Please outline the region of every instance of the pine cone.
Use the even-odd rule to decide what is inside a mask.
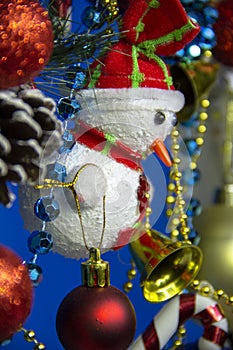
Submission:
[[[60,121],[58,121],[54,113],[56,105],[54,101],[50,98],[45,97],[41,91],[37,89],[26,88],[24,86],[13,89],[0,91],[0,203],[9,206],[13,200],[13,196],[5,182],[35,184],[39,177],[43,176],[46,170],[41,164],[40,159],[41,156],[45,157],[61,146],[63,129]]]

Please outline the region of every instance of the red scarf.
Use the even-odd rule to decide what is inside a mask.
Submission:
[[[105,134],[101,131],[97,129],[90,126],[83,121],[79,120],[78,131],[74,132],[74,137],[77,142],[86,146],[89,148],[102,153],[120,163],[134,170],[139,171],[143,171],[140,163],[142,159],[142,155],[138,152],[134,151],[127,146],[120,142],[121,141],[116,140],[114,136],[107,134]]]

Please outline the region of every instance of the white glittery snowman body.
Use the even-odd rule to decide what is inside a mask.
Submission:
[[[70,182],[81,167],[85,166],[79,176],[75,185],[75,190],[79,200],[83,226],[82,230],[73,194],[69,188],[61,187],[52,189],[52,193],[60,208],[60,213],[56,220],[47,223],[46,230],[52,234],[54,243],[53,250],[65,256],[78,259],[88,256],[83,237],[83,230],[88,247],[99,247],[103,225],[103,199],[105,195],[105,216],[106,220],[101,250],[106,251],[123,244],[127,244],[133,228],[139,227],[143,214],[139,208],[138,191],[142,171],[127,165],[123,161],[111,156],[111,146],[117,142],[128,151],[133,150],[131,155],[140,154],[144,159],[151,152],[150,147],[155,139],[164,140],[171,130],[175,119],[175,112],[180,109],[183,103],[183,96],[178,91],[173,91],[178,100],[178,104],[169,108],[169,100],[168,96],[163,102],[162,95],[158,94],[158,89],[143,88],[143,89],[119,89],[119,95],[115,89],[91,90],[84,90],[81,95],[77,97],[83,107],[77,116],[78,122],[83,123],[92,129],[102,132],[111,143],[104,144],[100,151],[98,147],[90,147],[84,142],[79,142],[79,137],[76,137],[76,143],[68,154],[61,154],[58,161],[65,166],[67,175],[64,181]],[[37,198],[50,194],[50,190],[46,189],[37,190],[27,187],[21,187],[20,191],[21,213],[23,217],[26,229],[31,230],[41,229],[41,221],[34,216],[33,211],[34,204]],[[79,125],[73,134],[79,131]],[[140,161],[139,159],[135,159],[135,164]],[[143,90],[143,96],[139,93]]]

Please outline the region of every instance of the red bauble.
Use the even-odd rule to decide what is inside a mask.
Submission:
[[[10,339],[13,335],[23,324],[30,312],[33,298],[33,289],[31,281],[29,277],[28,270],[25,265],[22,264],[22,260],[15,253],[5,246],[0,245],[0,343],[5,340]]]
[[[67,350],[72,350],[76,349],[83,350],[123,350],[127,349],[134,337],[136,322],[135,312],[127,296],[118,289],[112,286],[100,287],[93,287],[79,286],[70,292],[63,300],[58,310],[56,324],[58,336],[63,346]]]
[[[218,6],[219,16],[214,26],[214,29],[216,37],[216,41],[217,43],[214,49],[213,48],[213,53],[215,57],[219,62],[229,66],[233,66],[233,20],[232,22],[233,15],[233,4],[232,0],[222,0]]]
[[[53,38],[52,25],[49,19],[47,11],[36,1],[24,0],[14,0],[10,1],[0,1],[0,89],[4,89],[22,84],[31,81],[41,71],[48,61],[51,55],[53,47]]]

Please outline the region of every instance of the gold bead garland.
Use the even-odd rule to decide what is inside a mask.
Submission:
[[[132,290],[133,286],[132,280],[136,277],[137,273],[136,267],[135,263],[133,259],[131,259],[130,264],[131,264],[131,268],[129,269],[127,273],[128,281],[124,283],[123,288],[126,293],[128,293]]]
[[[188,237],[189,229],[187,225],[187,216],[183,215],[185,202],[182,202],[182,186],[179,188],[181,178],[179,172],[178,166],[181,162],[178,156],[179,147],[176,144],[178,137],[178,130],[174,128],[172,135],[173,146],[172,144],[173,163],[170,175],[170,181],[168,185],[168,193],[166,202],[167,204],[167,209],[166,213],[168,217],[170,217],[175,214],[179,213],[179,217],[172,218],[173,229],[171,232],[171,239],[177,239],[179,233],[183,234],[185,241]],[[190,286],[195,292],[200,294],[205,297],[211,297],[218,301],[224,301],[225,304],[229,306],[233,306],[233,295],[229,295],[222,289],[213,290],[207,282],[200,281],[196,279],[192,282]],[[205,124],[208,118],[207,110],[210,106],[210,102],[207,98],[201,99],[198,123],[196,129],[197,135],[195,139],[196,143],[201,148],[204,144],[204,135],[207,129]],[[184,336],[186,332],[185,328],[182,325],[182,330],[179,328],[176,335],[176,339],[170,349],[171,350],[175,350],[182,346]],[[190,170],[193,170],[197,169],[197,162],[200,156],[200,152],[196,152],[191,158],[189,166]],[[172,209],[171,205],[176,203],[178,208]],[[181,223],[181,229],[179,230],[175,228]]]
[[[178,129],[174,127],[171,134],[172,142],[171,152],[173,157],[173,162],[172,167],[170,173],[170,180],[167,187],[168,188],[168,192],[166,200],[167,207],[166,214],[169,218],[175,214],[175,216],[171,222],[172,227],[170,235],[171,235],[171,240],[175,241],[178,240],[179,234],[182,234],[184,240],[188,240],[190,229],[187,222],[188,217],[185,211],[185,202],[183,195],[184,188],[181,182],[182,178],[182,174],[179,170],[179,166],[181,163],[181,159],[179,156],[180,147],[178,143],[178,139],[180,135]],[[203,135],[206,131],[206,127],[205,123],[208,118],[206,110],[210,105],[209,100],[203,99],[200,103],[200,108],[198,124],[197,129],[197,135],[195,140],[198,146],[200,147],[204,145],[204,140]],[[183,343],[184,338],[186,335],[186,329],[183,324],[177,331],[176,335],[176,339],[173,344],[170,348],[170,350],[175,350],[181,347]],[[189,165],[190,170],[195,170],[197,167],[197,161],[200,155],[201,154],[197,152],[192,158]],[[209,293],[204,292],[206,293],[201,295],[209,296]],[[194,285],[198,282],[196,280],[191,284]],[[174,204],[177,206],[174,209]],[[176,228],[180,225],[179,229]],[[195,291],[199,291],[197,288]]]
[[[180,166],[181,160],[179,154],[180,147],[178,143],[179,133],[178,129],[175,126],[171,134],[172,141],[171,154],[172,152],[173,162],[169,175],[170,179],[168,185],[168,193],[166,199],[167,208],[166,213],[167,216],[170,217],[175,214],[174,218],[172,218],[171,225],[171,241],[177,241],[180,232],[182,235],[184,240],[188,240],[188,235],[190,231],[189,227],[187,225],[187,216],[184,209],[185,203],[183,196],[183,191],[184,189],[181,183],[182,175],[179,169],[179,164]],[[176,228],[180,224],[179,230]],[[176,204],[175,209],[174,204]]]
[[[194,291],[199,293],[203,296],[215,298],[213,299],[218,300],[224,300],[225,304],[228,305],[233,306],[233,295],[229,296],[223,289],[220,289],[212,290],[209,285],[206,284],[202,285],[203,283],[200,281],[196,279],[197,280],[194,280],[190,286]]]
[[[28,330],[22,327],[19,331],[22,331],[24,334],[24,338],[26,342],[34,342],[35,346],[34,346],[33,350],[43,350],[45,349],[45,345],[37,340],[35,337],[36,336],[34,331],[32,330]]]
[[[152,211],[151,207],[147,207],[149,208],[146,208],[145,217],[145,222],[144,226],[146,230],[146,232],[149,232],[151,228],[150,220],[150,216],[152,212]],[[150,194],[148,193],[146,193],[145,196],[148,200],[148,202],[150,198]]]
[[[174,127],[171,134],[172,142],[171,151],[173,159],[173,163],[169,175],[170,179],[168,185],[168,193],[166,199],[167,208],[166,213],[167,216],[170,217],[174,216],[171,221],[171,240],[176,241],[180,233],[182,235],[184,240],[188,240],[190,229],[188,226],[187,221],[188,217],[185,213],[185,201],[183,197],[184,188],[181,183],[182,179],[182,172],[178,170],[181,163],[181,159],[179,155],[180,147],[178,140],[180,135],[178,129]],[[196,144],[201,148],[204,144],[204,135],[207,129],[206,126],[206,122],[208,118],[207,110],[210,106],[210,102],[207,98],[203,98],[200,102],[199,113],[197,125],[196,130],[197,136],[196,134],[195,140]],[[189,165],[189,169],[192,171],[197,169],[197,161],[200,156],[200,152],[196,152],[191,158]],[[176,228],[180,225],[179,229]]]
[[[110,23],[118,17],[119,13],[119,9],[118,2],[115,0],[102,0],[102,3],[103,5],[106,9],[108,11],[107,20]]]
[[[180,348],[183,344],[183,342],[187,332],[185,326],[183,325],[181,325],[178,329],[174,337],[175,337],[175,339],[169,350],[175,350]]]

